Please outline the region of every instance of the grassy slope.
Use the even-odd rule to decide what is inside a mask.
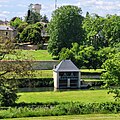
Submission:
[[[31,60],[52,60],[52,56],[49,54],[47,50],[16,50],[19,54],[20,56],[21,54],[22,58],[27,58]],[[41,71],[42,70],[38,71],[35,71],[36,77],[39,78],[52,78],[53,76],[53,71],[51,70],[45,70]],[[84,72],[99,73],[103,71],[103,69],[95,69],[97,70],[91,69],[82,69],[79,71]],[[6,55],[5,60],[7,60],[9,58],[13,59],[13,60],[17,58],[13,55]]]
[[[52,60],[52,58],[50,54],[49,54],[47,50],[35,50],[37,51],[33,50],[28,50],[30,51],[26,50],[22,50],[22,53],[27,54],[28,54],[33,57],[34,60]]]
[[[76,115],[62,116],[56,116],[42,117],[38,117],[24,118],[20,118],[6,119],[9,120],[34,120],[32,119],[37,120],[120,120],[120,114],[88,114],[86,115]]]
[[[52,60],[52,56],[49,54],[47,50],[16,50],[18,54],[19,53],[22,57],[23,56],[24,59],[24,55],[28,58],[32,59],[33,60]],[[15,58],[15,56],[13,55],[7,55],[5,59],[5,60],[9,57],[14,60]]]
[[[78,101],[86,103],[101,102],[110,102],[114,101],[113,96],[113,94],[107,94],[107,90],[80,90],[76,91],[72,91],[56,92],[32,92],[26,93],[28,92],[20,93],[17,94],[22,96],[18,99],[18,102],[28,102],[26,103],[35,102],[33,103],[38,102],[52,102],[57,101],[61,102],[74,101]]]

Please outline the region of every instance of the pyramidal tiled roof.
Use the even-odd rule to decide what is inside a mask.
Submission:
[[[75,66],[71,60],[63,60],[52,70],[57,71],[79,71],[79,69]]]

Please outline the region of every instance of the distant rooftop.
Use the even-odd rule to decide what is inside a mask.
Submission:
[[[8,30],[13,31],[13,29],[8,26],[2,25],[0,25],[0,30]]]
[[[62,60],[56,67],[56,68],[52,70],[56,71],[79,71],[79,69],[75,66],[71,60]]]

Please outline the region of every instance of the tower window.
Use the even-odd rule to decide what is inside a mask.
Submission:
[[[8,32],[6,32],[6,37],[8,34]]]

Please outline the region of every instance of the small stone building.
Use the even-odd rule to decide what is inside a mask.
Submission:
[[[13,40],[13,36],[14,38],[13,33],[13,29],[8,26],[4,25],[0,25],[0,40],[1,38],[0,42],[2,42],[2,43],[6,41],[7,40]]]
[[[75,66],[71,60],[62,60],[53,70],[54,84],[54,88],[58,89],[61,88],[80,88],[80,70]]]

